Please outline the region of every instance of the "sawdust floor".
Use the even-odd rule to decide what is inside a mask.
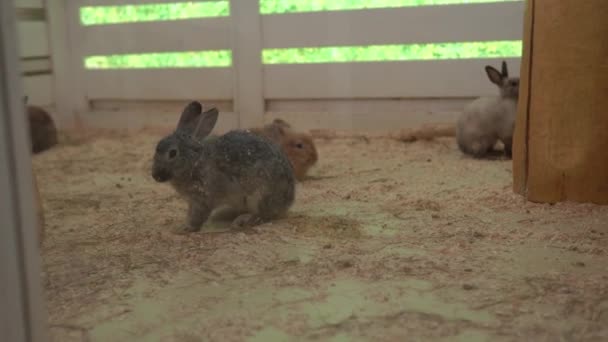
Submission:
[[[317,140],[321,161],[312,173],[312,179],[297,185],[297,201],[287,218],[247,232],[225,232],[226,224],[213,222],[205,232],[182,236],[170,232],[183,221],[186,206],[167,185],[155,183],[149,175],[149,161],[159,135],[144,132],[136,134],[105,134],[70,143],[35,158],[34,164],[44,201],[48,225],[43,251],[50,330],[55,341],[281,341],[288,340],[373,341],[435,340],[456,341],[587,341],[608,339],[608,207],[571,204],[544,205],[525,203],[511,191],[511,162],[503,160],[479,161],[462,157],[451,139],[408,144],[382,139],[349,139]]]

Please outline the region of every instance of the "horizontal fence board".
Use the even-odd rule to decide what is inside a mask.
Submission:
[[[407,100],[390,103],[384,100],[356,100],[322,101],[322,109],[319,101],[297,101],[296,108],[292,107],[280,110],[275,106],[264,114],[264,122],[269,123],[277,117],[285,120],[302,131],[324,129],[346,130],[360,132],[394,132],[406,128],[415,128],[429,124],[453,124],[461,110],[471,99],[426,99],[424,100]],[[127,129],[156,128],[160,136],[173,130],[184,103],[175,101],[148,103],[121,104],[119,108],[107,107],[108,102],[93,101],[93,110],[80,114],[79,123],[89,127],[115,129]],[[238,114],[224,107],[225,103],[211,101],[204,104],[217,106],[220,110],[220,116],[214,132],[220,134],[239,127]],[[337,104],[341,108],[352,107],[352,111],[343,110],[333,106]]]
[[[19,7],[36,8],[43,8],[44,6],[43,0],[15,0],[14,3],[15,3],[15,7]],[[49,0],[52,1],[54,0]]]
[[[227,16],[220,18],[207,18],[170,21],[129,23],[108,25],[98,25],[81,27],[82,50],[85,55],[101,55],[134,53],[186,51],[219,50],[231,48],[231,21]]]
[[[52,67],[50,58],[46,57],[42,57],[40,58],[23,59],[20,61],[21,69],[22,73],[30,74],[35,73],[51,73]]]
[[[54,104],[53,97],[53,82],[52,75],[36,75],[34,76],[26,76],[22,77],[23,86],[24,90],[24,94],[28,96],[28,103],[33,105],[44,106],[48,106]]]
[[[474,99],[474,97],[467,98],[438,98],[430,99],[426,98],[410,99],[339,99],[317,100],[269,100],[266,104],[266,112],[318,112],[372,114],[380,111],[385,112],[408,113],[416,112],[425,114],[450,113],[460,112],[464,106],[466,104]]]
[[[92,111],[101,111],[108,112],[112,111],[135,112],[155,112],[176,113],[180,113],[184,107],[190,100],[135,100],[107,100],[102,99],[90,101],[90,107]],[[222,112],[234,112],[233,102],[229,100],[215,100],[207,99],[202,104],[206,107],[215,107]]]
[[[80,0],[81,7],[88,6],[110,6],[133,5],[141,5],[159,3],[171,3],[190,2],[194,0],[145,0],[141,1],[133,0]],[[219,1],[221,0],[196,0],[195,2],[204,2]]]
[[[20,53],[20,57],[43,56],[48,56],[50,53],[47,31],[47,22],[29,21],[24,21],[22,22],[18,22],[17,29],[19,39]]]
[[[396,100],[380,99],[348,100],[275,100],[267,101],[267,112],[266,119],[268,123],[276,118],[282,118],[300,130],[321,129],[329,129],[363,131],[382,131],[387,132],[405,128],[413,128],[428,124],[453,124],[465,106],[474,98],[463,98],[451,99],[400,99]]]
[[[89,100],[98,99],[113,99],[118,100],[122,99],[145,100],[187,100],[194,99],[203,100],[207,99],[218,100],[232,99],[233,89],[232,91],[233,74],[231,68],[209,68],[189,69],[132,69],[110,70],[87,70],[84,74],[86,81],[86,95]]]
[[[435,124],[451,124],[455,122],[457,117],[457,113],[440,113],[431,115],[418,112],[409,113],[387,112],[364,113],[328,112],[288,112],[284,113],[274,112],[268,112],[265,117],[265,122],[269,123],[276,118],[280,118],[288,122],[299,130],[341,130],[357,132],[393,132],[407,128],[417,128],[424,125]]]
[[[298,113],[290,112],[286,113],[271,112],[264,114],[264,121],[269,123],[277,117],[285,120],[302,131],[321,129],[346,130],[358,132],[392,132],[405,128],[414,128],[429,124],[450,124],[456,121],[456,114],[442,113],[432,115],[417,113],[398,113],[394,112],[369,114],[361,113],[302,112]],[[87,127],[113,129],[123,129],[138,130],[144,128],[155,128],[162,129],[164,134],[170,133],[176,125],[179,113],[127,111],[111,111],[96,110],[79,115],[79,123]],[[213,133],[222,134],[230,130],[238,129],[238,114],[233,112],[222,112],[221,112]]]
[[[46,13],[44,8],[24,7],[19,7],[15,9],[17,18],[20,21],[46,21]]]
[[[113,129],[140,130],[146,128],[151,132],[157,131],[160,139],[163,135],[168,134],[174,130],[176,126],[181,112],[173,113],[150,111],[113,111],[96,110],[83,113],[79,116],[79,124],[85,127],[108,129]],[[214,134],[222,134],[234,129],[238,128],[238,117],[237,113],[231,112],[220,111],[217,123],[213,131]]]
[[[524,2],[506,2],[502,3],[427,6],[398,8],[343,11],[331,11],[307,13],[272,15],[262,16],[263,43],[265,48],[277,48],[398,44],[501,40],[518,40],[522,38],[523,28]]]
[[[355,98],[424,98],[447,97],[470,97],[497,93],[495,86],[488,80],[483,67],[488,64],[499,67],[501,59],[471,59],[467,60],[446,60],[424,61],[352,63],[278,65],[265,65],[264,85],[265,99],[324,99]],[[512,76],[519,75],[520,59],[507,59]]]

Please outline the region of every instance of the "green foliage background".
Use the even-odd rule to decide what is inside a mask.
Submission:
[[[521,55],[521,41],[499,41],[495,42],[475,42],[453,43],[340,47],[268,49],[263,52],[263,62],[268,64],[311,63],[361,61],[388,61],[496,57],[516,57]],[[81,11],[81,21],[83,25],[95,25],[145,21],[175,20],[194,18],[230,16],[229,1],[217,1],[111,6],[83,7]],[[86,57],[85,64],[87,68],[168,68],[191,67],[227,67],[231,65],[231,51],[213,51],[172,52]],[[520,1],[518,0],[261,0],[260,12],[265,15],[300,12],[416,6],[476,3],[487,2]]]

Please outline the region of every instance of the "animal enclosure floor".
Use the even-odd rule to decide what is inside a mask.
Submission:
[[[511,191],[511,162],[506,160],[480,161],[461,156],[452,138],[407,144],[387,139],[316,139],[320,160],[308,181],[298,184],[296,202],[287,218],[244,232],[229,232],[223,222],[214,222],[202,232],[183,236],[171,232],[184,221],[185,205],[168,185],[155,183],[149,174],[150,160],[159,135],[146,131],[134,134],[110,133],[94,135],[84,140],[64,139],[64,145],[33,158],[46,213],[47,234],[42,253],[50,332],[55,341],[275,341],[298,340],[349,341],[596,341],[608,339],[608,207],[566,203],[551,205],[526,203]]]

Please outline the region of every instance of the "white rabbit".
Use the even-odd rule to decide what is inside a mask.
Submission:
[[[456,132],[457,142],[461,151],[476,158],[482,158],[492,151],[495,144],[499,139],[504,145],[505,155],[510,158],[512,154],[512,140],[517,109],[519,78],[509,78],[506,62],[502,61],[502,73],[491,66],[486,66],[485,70],[491,82],[498,86],[500,92],[500,96],[478,98],[467,106],[457,121]]]

